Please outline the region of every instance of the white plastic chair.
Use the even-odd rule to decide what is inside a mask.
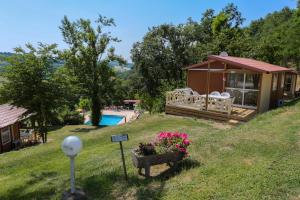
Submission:
[[[230,93],[226,92],[222,92],[221,95],[221,96],[225,97],[230,98]]]
[[[216,91],[214,91],[210,93],[210,95],[215,96],[221,96],[220,92]]]
[[[196,91],[192,91],[192,95],[198,95],[200,94]]]

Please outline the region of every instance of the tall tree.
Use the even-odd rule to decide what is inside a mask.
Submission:
[[[8,64],[1,76],[5,77],[0,89],[0,97],[3,102],[7,102],[13,105],[26,108],[30,112],[35,114],[35,118],[37,121],[38,127],[44,143],[47,142],[47,128],[49,121],[54,109],[61,105],[63,95],[61,93],[61,86],[59,82],[55,81],[54,76],[56,68],[55,67],[55,63],[57,60],[57,52],[55,44],[47,45],[40,43],[37,48],[29,44],[26,45],[27,49],[20,48],[15,48],[15,54],[5,59]]]
[[[114,54],[114,48],[108,46],[113,42],[120,42],[117,38],[111,36],[110,32],[105,32],[105,27],[116,26],[113,19],[100,16],[95,22],[95,28],[90,20],[82,19],[72,22],[65,16],[63,20],[60,28],[65,42],[69,45],[69,49],[64,51],[62,55],[66,62],[66,66],[72,71],[72,75],[75,77],[76,83],[80,86],[82,95],[91,100],[91,108],[92,112],[91,121],[94,126],[98,126],[101,115],[101,109],[103,108],[104,104],[110,96],[111,90],[113,86],[111,76],[112,78],[113,72],[109,67],[109,63],[116,60],[124,64],[124,61],[121,57]]]

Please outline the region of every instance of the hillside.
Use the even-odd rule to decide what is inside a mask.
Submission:
[[[259,116],[255,119],[238,127],[231,128],[226,125],[208,121],[164,115],[145,116],[139,120],[123,126],[95,129],[85,126],[67,126],[51,131],[48,144],[33,147],[0,155],[0,199],[58,199],[64,188],[68,187],[69,167],[68,159],[63,155],[60,149],[61,140],[68,135],[77,135],[82,138],[84,145],[83,150],[76,159],[77,183],[84,188],[90,199],[207,199],[298,199],[300,194],[300,134],[300,103],[275,110]],[[150,140],[155,134],[162,130],[182,131],[189,133],[193,142],[190,149],[190,158],[181,164],[179,171],[175,174],[167,174],[147,180],[137,175],[137,170],[133,168],[130,156],[130,150],[145,140]],[[123,176],[120,159],[119,145],[110,142],[110,134],[129,133],[130,140],[124,143],[129,179],[128,184],[123,180]],[[160,172],[161,168],[157,167],[153,170],[154,175]]]

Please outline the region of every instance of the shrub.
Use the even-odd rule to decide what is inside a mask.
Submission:
[[[142,155],[152,155],[156,154],[155,147],[152,143],[140,143],[139,146],[138,153]]]
[[[83,114],[82,116],[79,112],[75,111],[69,111],[65,113],[64,114],[62,117],[63,119],[63,123],[66,125],[79,125],[84,123],[84,119]]]
[[[58,111],[57,112],[57,116],[55,122],[56,123],[60,122],[61,125],[79,125],[84,123],[84,116],[81,114],[79,112],[70,110],[68,107],[64,107]]]

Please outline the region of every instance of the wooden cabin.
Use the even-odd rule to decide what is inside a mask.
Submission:
[[[285,93],[293,96],[297,88],[297,73],[290,69],[260,61],[252,59],[228,56],[229,55],[209,55],[207,61],[184,68],[187,72],[187,88],[189,88],[197,94],[189,97],[181,97],[189,99],[178,103],[178,97],[172,97],[171,93],[167,98],[166,113],[175,114],[179,111],[185,115],[203,116],[205,117],[214,116],[219,119],[236,119],[241,121],[245,121],[251,118],[257,113],[261,113],[271,109],[282,105]],[[208,95],[213,92],[230,93],[231,100],[212,98]],[[196,112],[190,110],[185,113],[184,109],[189,109],[195,107],[199,110]],[[199,106],[199,102],[203,104],[203,107]]]
[[[22,142],[27,142],[29,138],[29,129],[23,129],[22,131],[22,121],[26,119],[31,116],[28,112],[27,109],[13,106],[9,104],[3,104],[1,105],[0,106],[0,153],[6,152],[11,150],[22,144]],[[27,133],[28,130],[28,135]]]

